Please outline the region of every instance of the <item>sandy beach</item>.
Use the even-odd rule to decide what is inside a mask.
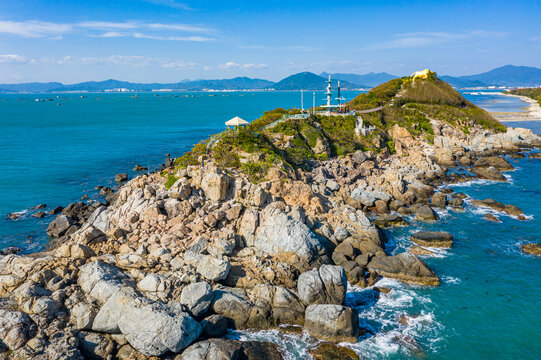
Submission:
[[[495,118],[502,122],[525,121],[541,121],[541,108],[538,102],[535,100],[525,96],[506,94],[504,95],[507,96],[517,97],[529,104],[528,108],[525,108],[525,111],[519,112],[491,112],[490,114]]]

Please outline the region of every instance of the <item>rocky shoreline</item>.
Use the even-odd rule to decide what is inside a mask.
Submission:
[[[401,215],[414,214],[419,221],[430,222],[439,220],[434,208],[463,208],[463,196],[447,190],[435,191],[440,185],[480,178],[506,182],[502,172],[514,169],[501,155],[522,152],[527,148],[541,145],[541,138],[524,129],[509,129],[504,133],[493,133],[473,125],[468,135],[444,123],[432,119],[433,144],[419,139],[397,125],[392,128],[396,154],[359,151],[325,161],[312,160],[293,173],[271,168],[265,182],[254,183],[240,170],[219,168],[212,157],[207,156],[204,165],[190,165],[185,168],[169,167],[176,181],[166,186],[167,178],[160,173],[143,174],[125,183],[115,192],[107,191],[107,203],[75,203],[68,206],[52,221],[47,231],[54,239],[49,250],[28,255],[0,254],[0,357],[8,359],[65,359],[96,358],[140,359],[155,358],[182,359],[238,359],[283,358],[277,346],[267,342],[226,340],[222,338],[227,329],[280,329],[283,324],[302,326],[307,333],[326,342],[311,351],[314,358],[326,358],[332,354],[346,358],[356,356],[333,343],[356,342],[360,333],[357,311],[344,305],[347,286],[371,287],[382,277],[425,286],[438,286],[440,279],[416,254],[427,254],[425,247],[452,246],[452,235],[444,233],[416,233],[411,238],[417,245],[411,252],[390,256],[386,251],[387,238],[381,228],[408,225]],[[524,215],[518,207],[488,199],[472,201],[475,206],[489,207],[524,220]],[[464,172],[448,172],[455,167],[462,168]],[[536,246],[527,248],[532,253],[539,252]],[[391,289],[378,288],[382,296]]]

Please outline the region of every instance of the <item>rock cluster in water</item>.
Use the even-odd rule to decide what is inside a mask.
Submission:
[[[175,170],[176,182],[167,190],[166,179],[158,173],[140,175],[121,186],[117,192],[107,191],[107,203],[74,203],[65,208],[50,224],[47,233],[55,239],[50,250],[30,255],[0,254],[0,356],[11,359],[70,359],[97,358],[142,359],[154,356],[181,359],[281,359],[282,355],[274,344],[254,341],[245,342],[223,339],[226,329],[272,329],[282,324],[299,325],[313,337],[332,342],[357,342],[360,330],[357,311],[344,303],[348,283],[363,287],[372,286],[383,276],[419,285],[439,285],[439,278],[416,254],[424,255],[432,251],[422,247],[452,246],[452,235],[444,233],[416,233],[411,238],[417,245],[412,251],[391,256],[386,251],[386,238],[380,227],[409,225],[402,216],[412,215],[420,221],[437,221],[436,208],[462,208],[464,196],[443,191],[434,193],[435,186],[448,182],[471,179],[471,175],[448,175],[446,167],[471,166],[479,177],[503,180],[500,172],[511,169],[498,152],[518,151],[520,146],[539,144],[540,139],[524,129],[510,129],[504,134],[491,134],[478,129],[468,137],[447,125],[435,123],[434,146],[407,136],[398,141],[397,154],[392,156],[361,151],[325,162],[313,161],[289,179],[281,172],[270,172],[269,180],[254,185],[239,171],[218,169],[210,158],[205,164]],[[339,354],[351,356],[347,349],[323,345],[310,351],[317,358]],[[490,200],[477,203],[520,216],[517,209]],[[123,182],[128,179],[122,175],[115,180]]]

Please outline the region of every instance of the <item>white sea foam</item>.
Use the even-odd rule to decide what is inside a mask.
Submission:
[[[440,278],[444,283],[449,284],[457,284],[461,283],[461,280],[459,278],[447,275],[440,275]]]

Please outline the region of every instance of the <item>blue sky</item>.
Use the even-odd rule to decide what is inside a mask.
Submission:
[[[441,74],[462,75],[482,72],[507,64],[541,67],[541,1],[327,1],[261,0],[257,1],[123,0],[66,1],[56,0],[0,0],[0,84],[35,81],[58,81],[66,83],[113,78],[122,80],[142,82],[175,82],[185,79],[229,78],[237,76],[246,76],[277,80],[299,71],[364,73],[384,71],[401,76],[427,67]]]

